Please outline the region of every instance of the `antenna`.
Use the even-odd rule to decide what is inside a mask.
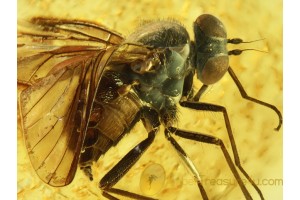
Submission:
[[[228,50],[228,55],[240,55],[242,52],[247,51],[256,51],[265,53],[269,53],[266,51],[255,49],[234,49],[229,51]]]
[[[251,43],[263,40],[265,40],[265,38],[255,40],[251,41],[244,41],[240,38],[233,38],[231,39],[227,39],[227,43],[234,44],[247,43]]]

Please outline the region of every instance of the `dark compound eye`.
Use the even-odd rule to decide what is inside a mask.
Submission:
[[[229,64],[229,60],[228,56],[216,56],[208,59],[206,63],[201,72],[201,79],[200,79],[203,83],[207,85],[216,83],[217,81],[221,79],[226,72],[227,72]]]
[[[227,38],[227,33],[225,27],[221,21],[217,18],[212,15],[208,14],[202,14],[204,15],[200,15],[196,20],[194,24],[194,26],[198,26],[203,33],[208,37],[212,37]]]

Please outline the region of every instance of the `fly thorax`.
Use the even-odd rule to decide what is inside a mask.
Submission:
[[[135,86],[135,91],[143,102],[155,109],[159,112],[163,122],[168,122],[176,118],[176,105],[179,101],[182,95],[184,80],[189,72],[189,65],[187,60],[190,52],[190,41],[188,33],[184,27],[179,22],[167,20],[154,21],[146,22],[127,38],[125,42],[132,43],[137,43],[153,47],[154,48],[165,50],[163,58],[161,58],[161,63],[151,68],[153,70],[147,71],[143,69],[150,69],[148,65],[142,66],[133,66],[132,74],[132,78],[136,80],[139,84]],[[140,71],[141,73],[135,73],[139,67],[143,67]]]
[[[142,74],[136,73],[132,73],[132,78],[140,83],[136,87],[136,92],[143,102],[150,105],[157,110],[161,112],[167,111],[174,108],[179,101],[182,95],[184,80],[185,77],[189,71],[188,66],[189,66],[186,61],[189,54],[189,45],[187,44],[180,47],[170,47],[166,49],[165,57],[160,66],[155,69],[154,71],[146,72]]]

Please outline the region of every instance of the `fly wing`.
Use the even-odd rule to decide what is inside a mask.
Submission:
[[[100,50],[104,50],[113,45],[118,45],[124,40],[119,34],[111,31],[99,25],[85,21],[79,21],[63,20],[52,18],[43,18],[40,17],[34,18],[29,22],[25,21],[20,21],[18,25],[18,83],[33,84],[37,79],[45,77],[47,74],[52,73],[58,63],[60,63],[68,58],[72,58],[79,55],[86,54],[90,55]]]
[[[34,18],[28,23],[19,27],[18,34],[18,83],[26,85],[28,87],[21,92],[19,99],[23,131],[26,146],[30,160],[36,172],[41,179],[48,184],[54,186],[63,186],[69,184],[74,178],[82,146],[95,92],[103,70],[115,49],[115,45],[121,43],[123,37],[96,24],[84,21],[73,21],[43,18]]]

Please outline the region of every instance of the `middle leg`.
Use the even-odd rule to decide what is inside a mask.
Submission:
[[[228,164],[242,191],[244,195],[247,200],[252,200],[252,198],[250,194],[244,184],[226,148],[222,140],[216,137],[210,135],[188,131],[177,129],[173,127],[165,128],[165,132],[166,136],[171,143],[175,148],[183,160],[186,161],[186,158],[188,158],[183,150],[175,140],[170,134],[174,134],[180,137],[191,140],[216,145],[220,147],[225,158]],[[202,196],[204,200],[208,199],[208,198],[202,184],[200,188],[198,182],[200,182],[201,183],[199,179],[194,175],[197,181],[198,186],[200,190]],[[195,174],[195,171],[194,173],[195,168],[191,162],[186,162],[188,166],[191,170],[193,174]],[[196,174],[198,174],[197,170]]]
[[[226,108],[222,106],[213,104],[200,102],[195,102],[185,101],[180,103],[181,106],[196,110],[202,111],[221,112],[223,115],[227,131],[231,146],[234,158],[235,164],[258,193],[261,199],[264,199],[263,195],[260,189],[259,188],[248,174],[241,164],[241,163],[236,145],[236,143],[233,134],[229,118],[227,112]]]

